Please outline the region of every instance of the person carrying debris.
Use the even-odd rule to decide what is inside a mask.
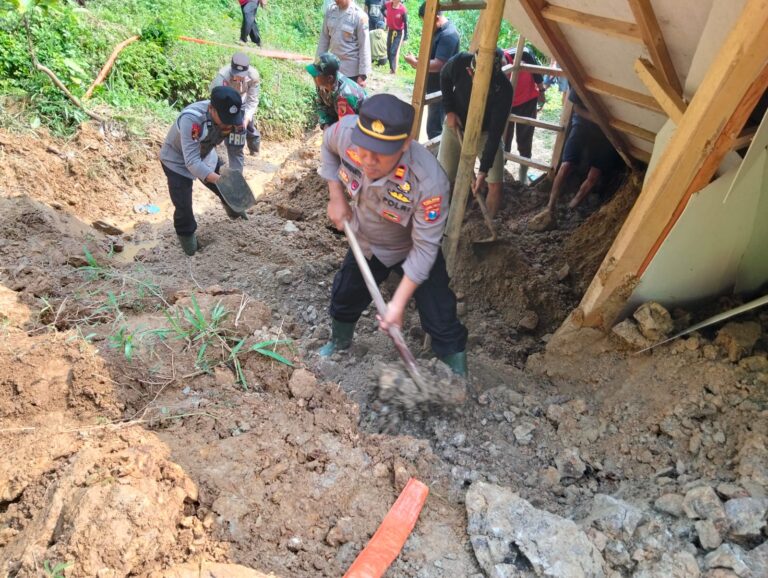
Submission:
[[[343,230],[345,220],[354,228],[376,281],[380,285],[393,270],[403,276],[388,306],[387,316],[379,319],[380,327],[386,331],[390,325],[402,326],[404,311],[409,300],[414,297],[423,328],[431,336],[434,352],[457,374],[466,376],[466,354],[467,330],[457,318],[455,296],[449,285],[449,279],[440,245],[446,222],[449,203],[450,183],[434,156],[409,136],[415,113],[412,106],[389,94],[378,94],[367,99],[361,107],[359,116],[347,116],[325,131],[321,152],[321,166],[318,173],[327,180],[329,192],[328,216],[338,230]],[[350,249],[334,279],[329,312],[332,320],[332,338],[318,353],[325,358],[350,346],[357,321],[372,299]]]
[[[246,131],[246,141],[250,155],[259,153],[261,140],[260,133],[255,125],[254,116],[259,104],[260,92],[260,77],[258,71],[250,66],[250,59],[246,54],[239,52],[233,55],[230,65],[221,68],[210,85],[210,91],[217,86],[232,86],[240,95],[244,104],[244,127]]]
[[[569,209],[575,209],[596,186],[604,172],[613,170],[622,165],[621,158],[597,124],[591,120],[592,116],[574,90],[570,90],[568,98],[574,104],[570,127],[563,150],[560,166],[555,177],[546,208],[531,219],[527,227],[533,231],[543,231],[557,228],[557,206],[559,198],[573,169],[579,165],[582,155],[586,150],[589,166],[589,170],[578,191],[568,205]]]
[[[316,55],[319,56],[326,52],[332,52],[340,59],[340,71],[346,76],[361,86],[365,86],[366,80],[372,69],[368,17],[362,9],[352,0],[335,0],[324,16]]]
[[[502,138],[508,119],[513,98],[513,89],[510,81],[501,70],[506,61],[503,51],[497,47],[494,57],[494,66],[491,78],[482,125],[482,132],[479,145],[481,151],[479,170],[472,185],[473,192],[479,192],[487,181],[488,186],[487,207],[491,217],[495,216],[501,203],[504,165]],[[443,103],[446,115],[437,158],[451,181],[455,181],[461,154],[459,134],[465,128],[476,65],[476,53],[460,52],[446,63],[440,74]]]
[[[366,92],[361,86],[339,72],[340,63],[338,58],[332,53],[325,53],[316,58],[315,62],[306,66],[306,69],[313,78],[316,86],[316,109],[318,114],[320,127],[324,129],[345,116],[357,114],[360,106],[366,97]]]
[[[216,184],[220,177],[219,172],[222,165],[216,152],[216,145],[226,141],[230,169],[242,171],[244,162],[244,149],[246,142],[246,134],[243,127],[244,109],[240,94],[231,86],[218,86],[211,91],[210,100],[196,102],[183,109],[170,129],[160,151],[161,164],[167,178],[169,191],[174,208],[174,227],[183,250],[188,255],[194,255],[199,247],[195,233],[197,226],[193,211],[192,196],[193,182],[196,178],[219,197],[229,217],[247,219],[246,214],[233,211],[222,198]]]

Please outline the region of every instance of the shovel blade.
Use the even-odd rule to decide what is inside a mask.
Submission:
[[[242,213],[255,204],[255,198],[242,173],[226,167],[221,168],[221,176],[217,183],[217,187],[224,201],[228,206],[236,212]]]

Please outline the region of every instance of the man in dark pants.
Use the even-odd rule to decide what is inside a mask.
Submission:
[[[436,14],[435,26],[436,25],[430,52],[429,71],[426,90],[427,94],[440,91],[440,72],[447,61],[459,52],[460,37],[456,27],[443,14],[439,9]],[[432,139],[441,134],[445,113],[442,101],[428,105],[427,123],[426,127],[428,138]],[[418,64],[418,58],[411,53],[403,57],[406,62],[415,68]],[[426,3],[422,2],[419,9],[419,16],[423,21]]]
[[[249,38],[258,46],[261,47],[261,39],[256,18],[259,6],[266,6],[266,0],[239,0],[242,13],[242,20],[240,36],[240,43],[245,44]]]
[[[378,318],[382,330],[386,331],[390,325],[401,326],[406,305],[414,297],[423,328],[431,336],[434,352],[457,374],[466,375],[466,351],[467,331],[457,318],[455,296],[449,286],[449,279],[440,246],[448,214],[450,185],[444,172],[431,154],[408,136],[415,116],[413,107],[392,95],[378,94],[367,99],[361,106],[359,116],[346,116],[324,132],[319,174],[328,182],[329,193],[328,216],[340,231],[346,221],[355,230],[376,282],[381,283],[393,270],[403,276],[388,306],[386,316]],[[372,300],[353,255],[349,251],[334,279],[331,298],[332,337],[318,354],[325,357],[350,346],[356,322]]]
[[[243,169],[246,134],[243,128],[244,111],[241,97],[236,90],[228,86],[219,86],[212,90],[210,100],[197,102],[185,108],[169,130],[160,152],[160,159],[168,181],[169,192],[174,206],[174,227],[182,247],[187,255],[194,255],[199,248],[195,233],[197,226],[193,211],[192,198],[193,184],[195,177],[220,198],[229,217],[247,219],[246,214],[233,211],[224,201],[216,185],[219,179],[220,162],[215,147],[226,139],[230,169],[239,171]]]

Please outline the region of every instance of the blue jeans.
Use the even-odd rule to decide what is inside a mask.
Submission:
[[[426,129],[428,138],[431,139],[441,134],[443,122],[445,115],[444,108],[442,102],[428,105],[428,111]]]

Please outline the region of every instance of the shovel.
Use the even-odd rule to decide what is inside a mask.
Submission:
[[[255,198],[241,171],[237,171],[226,167],[222,167],[219,180],[217,181],[216,185],[225,203],[236,213],[243,213],[255,204]]]
[[[344,230],[350,246],[369,292],[372,297],[379,315],[384,318],[388,309],[370,270],[369,266],[355,235],[349,224],[345,219],[344,224]],[[407,371],[413,381],[421,391],[430,391],[432,388],[420,373],[417,366],[415,358],[408,347],[399,328],[390,324],[388,333],[405,365]]]
[[[485,200],[482,196],[479,191],[477,193],[472,191],[473,196],[477,201],[481,211],[484,220],[491,234],[490,238],[473,241],[474,244],[491,244],[499,241],[493,222],[489,215]],[[461,148],[463,149],[463,132],[459,127],[456,130],[457,137]],[[473,171],[473,177],[474,175],[474,169]]]

